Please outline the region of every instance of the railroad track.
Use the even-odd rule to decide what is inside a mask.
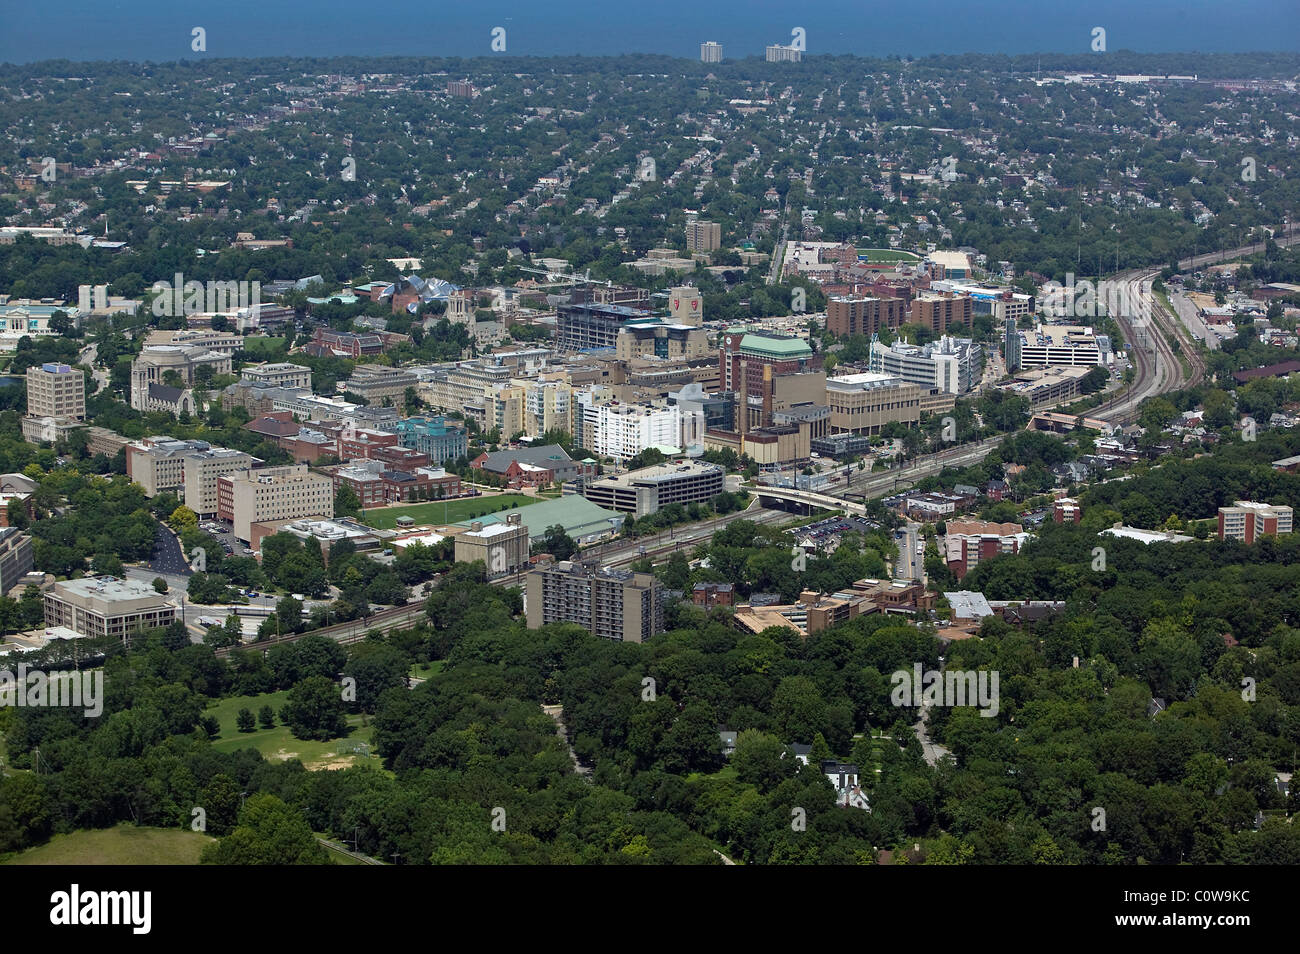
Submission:
[[[293,643],[307,636],[325,636],[345,645],[363,641],[372,630],[382,632],[406,626],[425,618],[424,601],[420,600],[409,604],[380,611],[360,620],[354,620],[296,634],[291,634],[240,646],[222,647],[213,653],[218,657],[226,657],[232,652],[244,649],[268,650],[274,646]]]

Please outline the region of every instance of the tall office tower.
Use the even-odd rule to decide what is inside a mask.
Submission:
[[[47,363],[30,367],[27,372],[28,415],[43,416],[80,420],[86,417],[85,381],[83,372],[68,365],[55,363]]]

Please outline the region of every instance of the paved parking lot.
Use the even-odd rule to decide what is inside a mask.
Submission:
[[[234,537],[231,523],[214,520],[202,520],[199,525],[200,529],[206,531],[220,542],[229,548],[229,554],[235,556],[250,556],[252,553],[245,553],[246,546]]]

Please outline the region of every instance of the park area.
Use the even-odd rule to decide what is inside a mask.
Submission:
[[[10,857],[5,863],[23,865],[196,865],[203,847],[213,841],[208,835],[185,829],[161,829],[121,824],[109,829],[79,831],[67,834],[56,834],[45,844],[34,847]]]
[[[367,510],[363,513],[363,522],[367,525],[379,529],[394,529],[397,525],[397,518],[404,516],[411,517],[416,525],[432,524],[437,525],[452,524],[491,513],[518,508],[540,502],[543,498],[519,494],[503,494],[438,501],[404,506],[378,508]]]
[[[220,725],[220,734],[212,743],[213,748],[222,752],[232,752],[245,748],[254,748],[267,759],[282,761],[295,758],[301,761],[308,770],[320,770],[346,768],[369,760],[372,726],[362,725],[363,717],[358,714],[347,715],[349,734],[342,738],[323,741],[298,739],[280,719],[279,714],[289,695],[287,690],[277,692],[221,699],[207,709],[204,714],[214,716]],[[276,724],[271,728],[265,728],[259,724],[252,732],[239,732],[236,721],[239,710],[246,708],[255,715],[268,704],[276,715]]]

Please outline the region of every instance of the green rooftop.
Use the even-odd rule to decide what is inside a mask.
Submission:
[[[740,350],[767,355],[789,358],[812,356],[813,352],[809,344],[801,339],[792,337],[770,336],[751,333],[746,333],[740,344]]]
[[[487,525],[506,522],[507,515],[517,513],[528,530],[531,542],[541,539],[548,527],[558,524],[564,527],[566,533],[576,541],[583,542],[583,538],[611,532],[611,520],[617,521],[619,527],[626,515],[600,507],[580,495],[574,494],[510,510],[501,511],[476,518],[477,522]],[[475,520],[459,521],[458,526],[470,526]]]

